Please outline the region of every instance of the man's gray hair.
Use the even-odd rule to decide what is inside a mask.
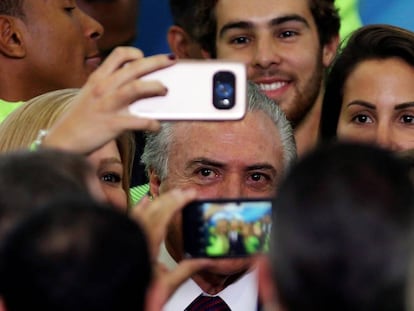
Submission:
[[[270,117],[278,130],[283,149],[283,157],[285,173],[296,158],[296,146],[292,128],[285,115],[276,103],[260,92],[257,86],[253,82],[248,82],[247,89],[247,112],[252,112],[261,111]],[[146,138],[146,142],[142,156],[140,161],[145,165],[147,173],[152,169],[158,176],[160,180],[164,180],[167,176],[168,170],[168,157],[171,145],[174,138],[173,126],[176,122],[162,122],[160,131],[155,133],[147,133]]]

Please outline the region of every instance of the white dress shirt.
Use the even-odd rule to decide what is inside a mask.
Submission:
[[[256,269],[246,273],[235,282],[231,284],[216,295],[224,300],[231,310],[238,311],[256,311],[258,306],[258,297],[257,274]],[[210,297],[211,295],[204,293],[202,289],[191,279],[189,279],[181,285],[164,306],[163,311],[183,311],[195,299],[202,293]],[[170,269],[172,269],[177,265],[166,249],[164,244],[162,244],[160,252],[159,261],[165,265]]]

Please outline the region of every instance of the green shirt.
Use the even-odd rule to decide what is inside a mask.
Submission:
[[[0,122],[1,122],[12,112],[20,106],[24,102],[11,102],[5,101],[0,99]]]

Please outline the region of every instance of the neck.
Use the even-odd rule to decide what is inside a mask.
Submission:
[[[211,295],[215,295],[220,292],[224,289],[229,285],[236,281],[243,275],[248,271],[245,268],[244,270],[234,274],[230,275],[225,275],[214,273],[210,271],[201,271],[197,273],[192,276],[193,281],[206,293]],[[175,251],[173,247],[172,248],[167,239],[165,244],[166,248],[171,257],[178,263],[183,259],[182,253]]]
[[[34,90],[29,84],[25,83],[24,77],[14,73],[14,74],[7,73],[0,69],[0,98],[6,101],[15,102],[28,100],[36,96],[46,92],[48,90]]]
[[[319,127],[321,114],[323,94],[323,90],[321,89],[315,103],[304,120],[295,128],[294,132],[297,148],[298,157],[300,157],[308,152],[314,148],[318,142],[319,131]]]
[[[247,272],[245,271],[232,275],[224,275],[214,274],[210,272],[201,272],[193,276],[192,278],[202,290],[206,293],[211,295],[215,295],[222,291],[228,286],[236,281],[243,275]]]

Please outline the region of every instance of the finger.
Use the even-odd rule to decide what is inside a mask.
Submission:
[[[191,201],[195,199],[196,195],[196,191],[193,189],[173,189],[161,195],[154,200],[151,205],[149,209],[147,209],[149,215],[156,216],[153,217],[162,228],[166,226],[170,221],[175,214]]]
[[[151,203],[151,200],[149,196],[147,195],[146,195],[140,199],[138,203],[135,204],[134,210],[136,210],[138,211],[146,209]]]
[[[214,261],[205,259],[196,259],[192,260],[184,260],[172,271],[160,275],[156,277],[147,293],[145,311],[160,311],[164,305],[179,286],[189,278],[196,273],[213,265],[214,265]]]
[[[198,272],[213,266],[215,264],[214,260],[204,259],[192,259],[190,260],[184,260],[179,263],[176,268],[171,271],[167,274],[161,277],[161,281],[168,296],[174,293],[177,288],[184,282]]]
[[[149,207],[151,203],[151,201],[148,195],[146,195],[130,210],[129,215],[132,220],[137,221],[141,224],[141,219],[143,211]]]
[[[171,59],[168,55],[156,55],[154,56],[148,57],[131,61],[121,68],[115,71],[102,82],[102,87],[106,89],[115,89],[131,81],[136,80],[150,73],[170,66],[176,63],[175,59]]]
[[[126,114],[124,115],[119,115],[106,122],[108,132],[110,133],[110,136],[116,137],[124,131],[127,130],[150,131],[152,132],[160,130],[160,122],[154,119],[147,118],[130,115]]]
[[[136,215],[141,219],[137,219],[143,226],[147,234],[152,257],[155,258],[158,256],[160,244],[165,238],[168,226],[176,212],[189,202],[195,198],[196,192],[192,189],[184,190],[174,189],[156,198],[149,207],[141,212],[140,215]]]
[[[141,59],[129,62],[118,71],[118,72],[123,74],[128,77],[135,79],[148,74],[156,71],[173,65],[177,62],[175,58],[170,55],[163,54],[155,55]]]
[[[137,48],[131,47],[116,47],[113,51],[105,60],[99,67],[91,76],[106,77],[108,76],[128,62],[143,58],[144,56],[143,52]]]
[[[168,93],[168,89],[162,84],[158,81],[151,80],[147,81],[141,80],[134,80],[124,85],[115,92],[120,95],[116,96],[123,98],[125,103],[131,103],[146,98],[158,96],[164,96]]]
[[[109,89],[104,90],[104,89],[94,91],[95,94],[100,93],[102,95],[97,95],[102,97],[99,104],[101,108],[105,111],[112,111],[121,108],[126,107],[131,104],[141,99],[157,96],[165,96],[168,92],[167,88],[158,81],[153,81],[133,80],[128,83],[116,89],[109,90]]]

